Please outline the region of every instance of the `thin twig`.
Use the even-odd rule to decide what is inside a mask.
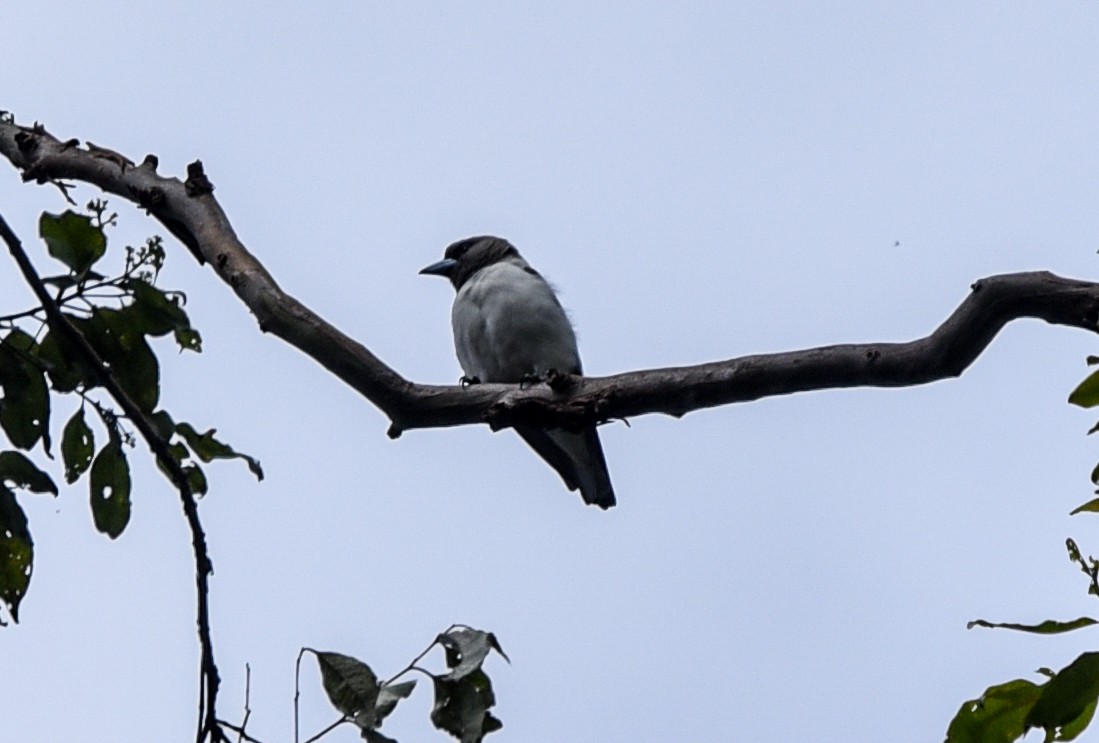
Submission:
[[[226,721],[218,720],[217,724],[222,727],[226,728],[238,734],[239,738],[250,743],[261,743],[263,742],[246,733],[243,726],[239,727]]]
[[[337,727],[352,720],[345,715],[315,735],[306,740],[305,743],[313,743]]]
[[[413,670],[418,670],[425,673],[430,676],[433,675],[423,669],[419,668],[416,664],[432,650],[439,641],[439,637],[443,634],[446,634],[459,625],[453,624],[441,633],[417,656],[403,669],[388,680],[384,682],[383,686],[387,686],[406,673]]]

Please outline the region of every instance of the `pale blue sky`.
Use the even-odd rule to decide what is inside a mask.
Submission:
[[[519,3],[133,4],[40,3],[7,12],[1,109],[139,159],[153,151],[170,175],[201,157],[238,234],[288,290],[413,380],[446,384],[460,375],[449,335],[450,288],[415,274],[453,240],[480,232],[506,235],[558,288],[578,327],[585,369],[596,375],[842,342],[906,340],[931,332],[982,275],[1037,268],[1088,279],[1099,266],[1099,47],[1099,7],[1082,2],[746,2],[735,4]],[[291,740],[294,655],[302,644],[356,655],[386,676],[400,669],[438,632],[455,620],[495,631],[514,664],[489,661],[504,729],[489,741],[939,741],[958,705],[990,684],[1061,666],[1095,643],[1086,633],[1051,639],[964,629],[967,620],[1035,621],[1099,613],[1063,552],[1066,535],[1099,553],[1091,519],[1066,515],[1092,494],[1086,478],[1099,450],[1084,434],[1095,418],[1064,403],[1097,339],[1032,321],[1010,326],[962,378],[914,389],[823,391],[669,418],[648,416],[601,429],[620,506],[607,514],[586,507],[512,434],[473,428],[411,432],[390,442],[385,417],[313,362],[258,329],[226,287],[173,242],[164,282],[185,289],[207,350],[198,358],[163,347],[166,408],[262,459],[269,478],[257,486],[242,466],[211,466],[212,492],[201,505],[216,564],[212,598],[224,717],[240,719],[245,662],[252,664],[251,733],[267,743]],[[94,533],[83,487],[27,503],[39,556],[20,625],[0,632],[0,717],[5,741],[192,739],[197,660],[190,550],[176,497],[139,448],[133,523],[116,543]],[[0,212],[32,244],[38,212],[64,208],[56,191],[24,184],[10,167],[0,179]],[[428,728],[429,691],[420,688],[382,730],[404,742],[446,738]],[[304,734],[333,719],[312,667],[303,682]],[[123,223],[110,237],[116,249],[162,229],[116,199]],[[4,296],[30,299],[11,271],[0,272]],[[350,727],[328,740],[357,741]]]

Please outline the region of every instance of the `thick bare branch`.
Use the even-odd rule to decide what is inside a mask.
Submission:
[[[694,366],[638,371],[608,377],[558,380],[557,392],[542,385],[528,390],[506,385],[446,386],[413,384],[283,290],[237,237],[199,163],[190,165],[186,181],[157,175],[154,155],[133,167],[126,158],[102,147],[81,148],[75,140],[62,142],[42,129],[0,121],[0,152],[29,180],[57,183],[64,179],[88,182],[146,208],[203,261],[208,262],[254,314],[262,330],[273,333],[308,354],[390,416],[392,437],[412,428],[449,426],[485,422],[497,429],[520,422],[577,428],[586,422],[659,412],[679,416],[694,410],[801,391],[856,386],[907,387],[961,374],[1008,321],[1029,317],[1096,332],[1099,319],[1099,284],[1037,272],[993,276],[974,283],[970,294],[932,335],[910,342],[835,346],[743,357]]]

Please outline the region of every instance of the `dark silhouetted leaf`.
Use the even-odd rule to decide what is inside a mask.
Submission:
[[[189,328],[176,328],[174,334],[175,340],[182,350],[191,350],[197,352],[201,352],[201,337],[197,329]]]
[[[1073,390],[1068,399],[1069,403],[1077,405],[1081,407],[1088,408],[1094,407],[1099,404],[1099,371],[1092,373]]]
[[[463,628],[449,631],[438,636],[437,640],[445,648],[447,666],[452,669],[446,677],[456,680],[480,668],[490,650],[495,649],[510,663],[493,634],[470,628]]]
[[[38,468],[23,454],[13,451],[2,451],[0,455],[0,480],[9,484],[13,487],[25,489],[37,493],[49,493],[55,496],[59,493],[57,487],[49,476]]]
[[[48,426],[49,418],[49,393],[44,374],[32,361],[39,351],[32,337],[17,328],[8,333],[0,344],[0,385],[3,389],[3,397],[0,401],[0,425],[12,444],[19,448],[29,450],[41,439],[46,452],[50,447]]]
[[[1048,734],[1066,726],[1074,726],[1080,730],[1081,719],[1085,728],[1094,711],[1099,692],[1099,652],[1091,652],[1080,655],[1041,688],[1041,694],[1025,718],[1027,727],[1039,727],[1047,730],[1047,739],[1051,739]]]
[[[86,422],[82,406],[70,419],[63,430],[61,446],[62,457],[65,469],[65,478],[67,483],[72,484],[90,467],[94,453],[94,434]]]
[[[79,349],[63,335],[51,331],[46,334],[39,347],[38,356],[47,370],[53,389],[62,393],[70,392],[83,384],[89,389],[98,385],[98,379],[93,369]],[[79,330],[85,322],[80,318],[66,316]]]
[[[8,609],[14,621],[18,622],[19,605],[28,588],[33,566],[33,543],[29,531],[26,517],[11,491],[4,487],[0,487],[0,600]]]
[[[991,628],[1003,628],[1039,634],[1060,634],[1096,624],[1097,620],[1087,617],[1082,617],[1068,622],[1060,622],[1052,620],[1048,620],[1036,625],[1028,625],[1012,623],[993,623],[979,619],[967,623],[967,629],[971,629],[976,626]]]
[[[109,365],[110,373],[144,412],[152,412],[159,399],[159,364],[139,326],[136,317],[124,311],[96,308],[85,328],[80,328],[99,355]]]
[[[103,447],[93,461],[90,474],[90,492],[91,506],[96,527],[101,532],[113,539],[120,535],[128,523],[131,511],[130,491],[131,485],[129,467],[119,442],[113,439]]]
[[[988,688],[980,699],[966,701],[950,723],[945,743],[1011,743],[1025,733],[1027,715],[1041,694],[1041,687],[1027,680],[1019,679]]]
[[[354,716],[351,721],[361,730],[361,735],[365,740],[383,743],[391,739],[377,732],[386,717],[390,714],[401,699],[409,696],[415,686],[415,680],[403,683],[380,687],[373,708],[365,709]]]
[[[331,652],[312,651],[317,657],[322,677],[323,686],[333,706],[344,715],[353,719],[362,714],[374,711],[379,692],[377,678],[370,668],[364,663],[350,656]]]
[[[183,468],[188,480],[190,490],[193,495],[204,496],[208,491],[208,486],[206,478],[201,468],[196,463]]]
[[[490,680],[483,670],[477,669],[457,680],[450,677],[434,677],[435,702],[430,717],[435,726],[465,743],[480,743],[484,736],[502,727],[502,723],[487,711],[496,704]]]
[[[166,441],[170,440],[175,430],[175,423],[167,411],[162,410],[154,412],[148,416],[150,421],[153,425],[160,437]]]
[[[126,309],[136,316],[138,324],[146,335],[161,336],[180,328],[189,329],[190,325],[187,315],[179,304],[161,290],[141,279],[131,279],[125,286],[132,291],[133,303]]]
[[[175,430],[187,443],[196,456],[202,461],[207,463],[215,459],[221,459],[238,458],[244,460],[250,470],[259,480],[263,479],[263,472],[259,461],[248,455],[237,452],[226,444],[217,440],[214,436],[216,429],[210,429],[201,435],[188,423],[182,422],[176,425]]]
[[[1053,740],[1060,741],[1070,741],[1074,740],[1088,727],[1094,716],[1097,704],[1097,700],[1092,700],[1080,715],[1070,722],[1061,726]]]
[[[1070,515],[1074,515],[1078,513],[1087,512],[1099,512],[1099,498],[1096,498],[1076,508],[1070,512]]]
[[[50,255],[64,263],[74,274],[81,275],[105,254],[106,247],[106,237],[101,228],[94,225],[90,217],[77,214],[71,211],[67,211],[60,215],[42,213],[39,222],[39,234],[45,240]]]
[[[416,684],[415,679],[397,684],[386,685],[381,687],[376,703],[375,714],[376,726],[380,726],[381,722],[391,713],[401,699],[409,697]]]
[[[367,741],[367,743],[399,743],[394,739],[380,733],[373,729],[363,729],[361,733],[363,740]]]

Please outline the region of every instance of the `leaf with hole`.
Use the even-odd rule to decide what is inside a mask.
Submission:
[[[0,601],[6,606],[14,621],[18,622],[20,604],[27,591],[33,568],[33,541],[29,532],[26,516],[17,502],[13,493],[5,487],[0,487]]]
[[[131,511],[131,481],[129,467],[119,441],[111,440],[97,454],[91,466],[90,479],[90,495],[91,507],[96,528],[113,539],[120,535],[128,523]]]
[[[435,727],[444,731],[466,743],[480,743],[484,736],[501,728],[503,724],[488,711],[496,703],[490,680],[483,670],[478,669],[458,679],[453,679],[448,676],[433,677],[435,700],[430,718]]]
[[[980,698],[964,702],[948,727],[945,743],[1011,743],[1026,733],[1026,717],[1041,694],[1041,687],[1027,680],[1019,679],[988,688]]]
[[[65,478],[67,483],[72,484],[88,469],[91,464],[95,449],[94,436],[93,432],[86,422],[82,406],[69,420],[63,430],[61,445],[62,458],[65,469]]]
[[[14,451],[2,451],[0,455],[0,481],[8,484],[12,487],[25,489],[35,493],[48,493],[56,496],[58,492],[57,487],[49,476],[32,463],[24,454]]]

